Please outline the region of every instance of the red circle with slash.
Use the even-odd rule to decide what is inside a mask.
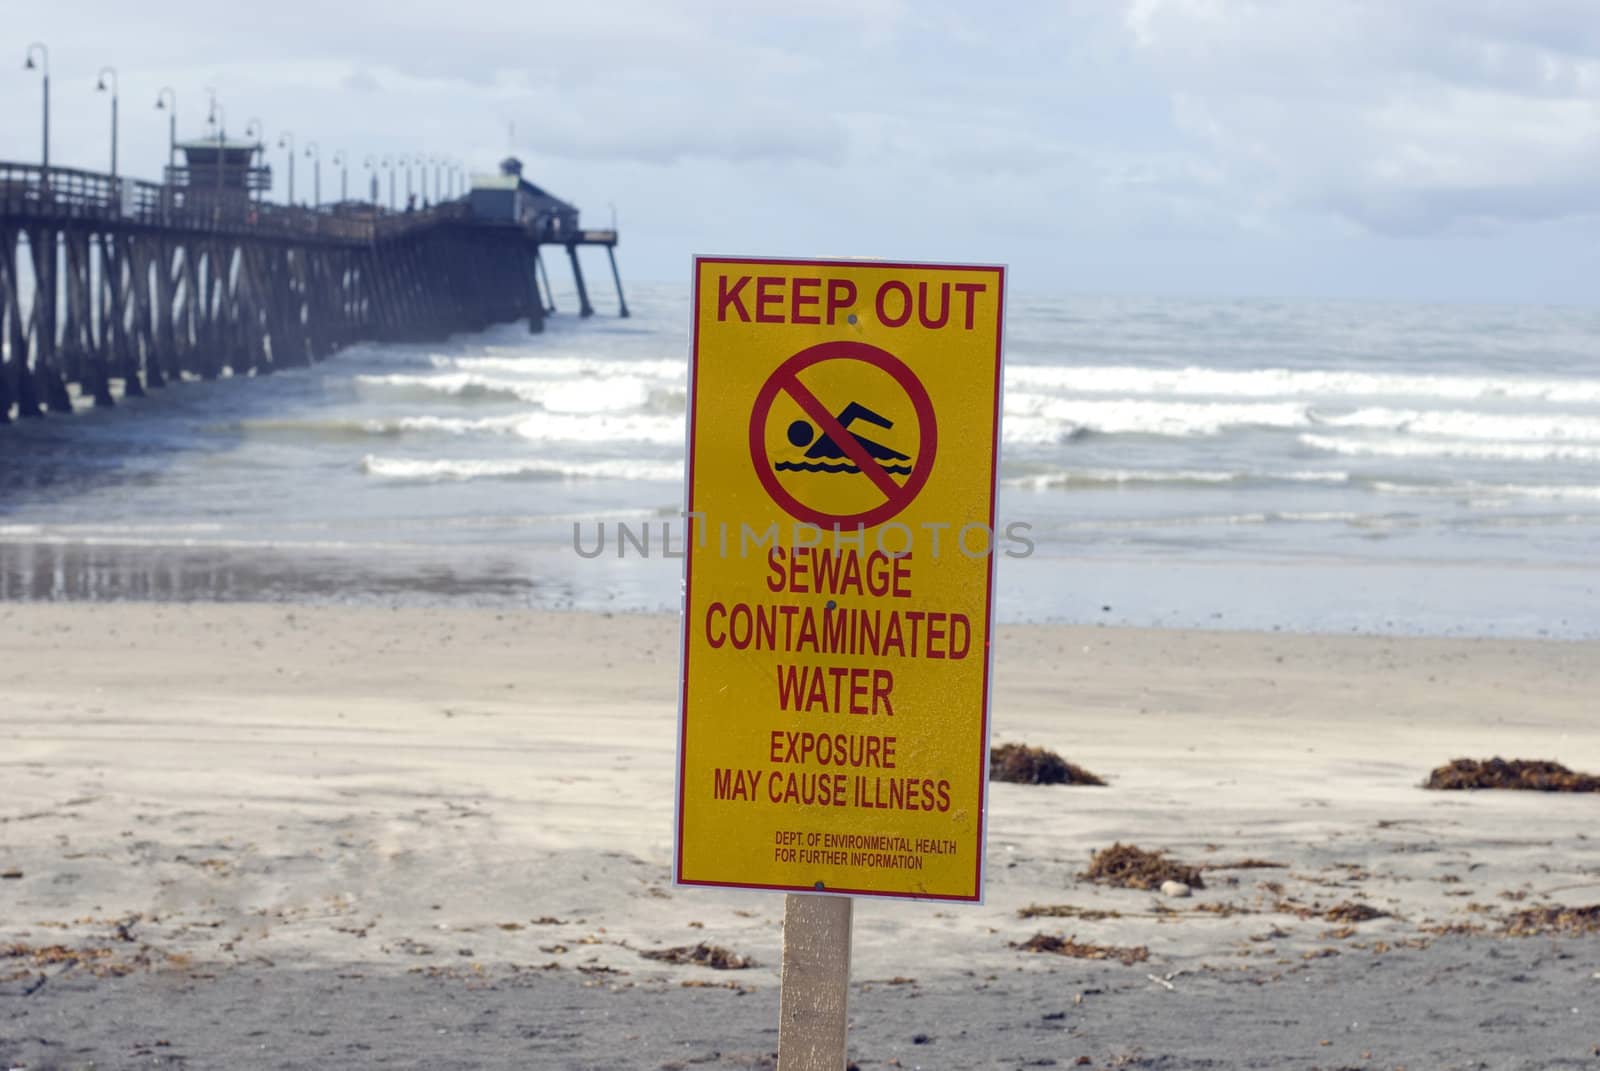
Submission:
[[[758,392],[752,410],[749,439],[752,462],[764,488],[775,502],[794,518],[828,530],[835,526],[872,527],[891,519],[911,503],[927,482],[932,468],[937,440],[933,406],[925,387],[905,363],[878,347],[855,341],[835,341],[816,344],[791,356],[774,370]],[[884,372],[904,391],[917,418],[919,437],[918,455],[904,483],[898,483],[874,461],[868,452],[798,378],[801,371],[832,361],[864,362]],[[771,408],[780,394],[787,394],[807,416],[884,494],[884,502],[868,510],[853,514],[831,514],[806,505],[780,483],[766,450],[766,427]]]

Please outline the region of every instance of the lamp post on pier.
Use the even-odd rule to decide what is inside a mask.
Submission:
[[[392,157],[385,155],[382,159],[382,167],[387,171],[389,208],[391,212],[395,211],[395,195],[394,162]]]
[[[259,118],[252,117],[247,123],[245,129],[245,138],[253,138],[255,143],[252,153],[251,166],[255,165],[254,156],[258,154],[262,157],[261,163],[265,165],[264,125]],[[259,203],[263,197],[258,189],[256,200]]]
[[[408,210],[412,208],[413,191],[412,184],[411,159],[402,154],[397,161],[404,171],[405,181],[406,206]]]
[[[286,131],[280,136],[278,147],[288,149],[288,177],[287,198],[290,206],[294,206],[294,169],[295,161],[294,138],[292,132]]]
[[[348,171],[347,157],[343,150],[336,150],[331,161],[340,168],[340,203],[348,201],[348,191],[347,187]]]
[[[320,195],[320,149],[316,142],[312,141],[306,146],[305,155],[314,160],[314,176],[313,207],[314,211],[320,209],[321,200]]]
[[[49,141],[50,125],[49,116],[50,94],[50,83],[48,61],[48,49],[44,44],[36,42],[29,45],[26,54],[25,69],[40,69],[42,78],[42,165],[44,172],[44,181],[48,186],[49,172]],[[40,59],[35,63],[35,53]]]
[[[158,94],[155,109],[168,111],[169,123],[169,154],[168,167],[169,171],[175,167],[176,161],[176,92],[170,87],[162,87]],[[172,181],[169,174],[168,182]]]
[[[98,77],[97,92],[104,92],[108,90],[107,78],[109,81],[111,120],[110,157],[110,173],[114,189],[118,175],[118,118],[119,96],[117,72],[114,67],[107,66],[101,69]]]
[[[213,212],[219,212],[222,200],[224,171],[223,162],[225,146],[225,111],[217,101],[214,88],[207,87],[210,101],[208,117],[208,122],[215,124],[217,135],[217,158],[214,165],[216,181],[216,205]]]

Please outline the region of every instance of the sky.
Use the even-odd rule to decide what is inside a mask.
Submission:
[[[297,146],[296,199],[311,196],[313,143],[321,153],[323,198],[339,192],[335,150],[346,155],[351,192],[367,187],[366,159],[410,155],[451,158],[480,173],[514,151],[535,181],[580,206],[590,227],[619,220],[624,279],[686,281],[693,253],[865,256],[1009,264],[1013,289],[1023,292],[1600,304],[1600,5],[1590,0],[1069,0],[980,4],[939,0],[743,0],[407,3],[0,0],[0,160],[38,160],[40,72],[22,69],[29,41],[50,48],[53,163],[103,170],[109,165],[109,94],[94,89],[103,65],[117,69],[122,173],[154,180],[166,158],[166,113],[153,108],[161,86],[177,92],[180,138],[201,135],[212,90],[234,135],[256,118],[265,130],[279,200],[286,195],[286,131]]]

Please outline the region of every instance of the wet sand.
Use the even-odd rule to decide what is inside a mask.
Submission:
[[[774,1048],[782,896],[677,890],[670,885],[676,628],[672,618],[457,610],[115,604],[0,606],[0,651],[10,675],[0,718],[0,874],[0,960],[0,1062],[9,1067],[760,1066]],[[1506,936],[1518,910],[1600,902],[1600,796],[1431,792],[1417,787],[1430,768],[1458,755],[1539,757],[1600,771],[1600,645],[1031,627],[1000,632],[994,738],[1049,746],[1109,780],[1108,788],[993,787],[987,904],[977,907],[857,902],[852,1051],[861,1066],[1314,1067],[1583,1067],[1600,1065],[1600,936]],[[1205,868],[1206,888],[1183,900],[1084,883],[1088,853],[1121,839]],[[757,966],[728,972],[643,958],[640,952],[703,941],[752,957]],[[1084,961],[1014,948],[1040,932],[1143,954]],[[1340,905],[1367,905],[1382,916],[1341,922]]]
[[[1502,944],[1448,937],[1425,951],[1376,960],[1334,959],[1280,985],[1256,985],[1210,972],[1178,977],[1171,992],[1132,972],[1065,962],[1050,971],[899,985],[859,983],[852,989],[851,1059],[862,1068],[1028,1068],[1041,1067],[1261,1069],[1588,1069],[1596,1066],[1593,961],[1582,942]],[[24,1005],[7,1030],[25,1039],[7,1050],[30,1068],[81,1067],[303,1068],[308,1067],[475,1068],[771,1068],[778,1041],[773,994],[687,987],[670,980],[637,981],[624,990],[560,971],[411,972],[257,967],[94,981],[68,979]]]

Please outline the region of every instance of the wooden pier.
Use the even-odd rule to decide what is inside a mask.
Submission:
[[[157,185],[78,170],[0,163],[0,421],[73,411],[73,390],[102,407],[187,378],[260,375],[316,363],[357,340],[431,340],[525,318],[536,332],[555,307],[540,249],[551,246],[567,249],[583,316],[593,313],[577,252],[579,246],[604,246],[617,284],[621,315],[628,315],[614,258],[616,231],[577,229],[574,218],[486,218],[465,198],[414,211],[386,212],[373,205],[347,203],[315,210],[260,201],[258,184],[215,182],[198,174]]]

